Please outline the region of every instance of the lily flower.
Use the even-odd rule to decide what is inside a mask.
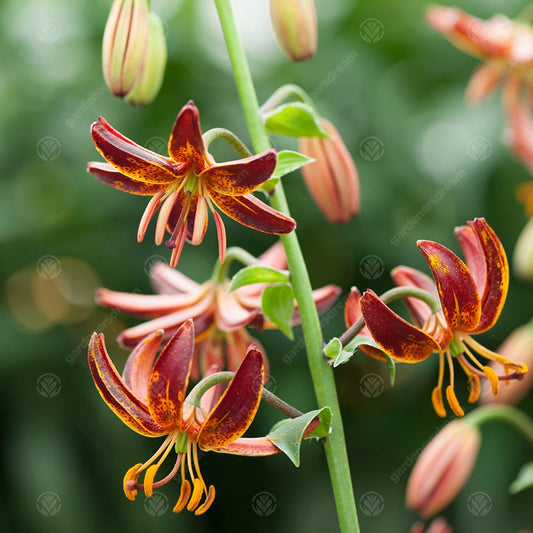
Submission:
[[[118,343],[125,347],[134,347],[146,336],[160,329],[164,330],[164,338],[168,340],[188,318],[194,319],[196,339],[192,374],[195,380],[200,375],[204,375],[213,365],[221,369],[225,367],[234,372],[239,365],[249,343],[260,345],[246,330],[245,326],[253,326],[259,329],[276,327],[263,316],[261,309],[261,295],[267,284],[254,284],[241,287],[230,293],[228,291],[230,280],[226,279],[219,282],[212,279],[199,284],[162,262],[154,263],[150,273],[151,282],[158,294],[154,295],[133,294],[113,291],[103,288],[97,290],[96,303],[121,312],[149,320],[124,331],[118,337]],[[258,264],[281,270],[288,266],[282,243],[277,243],[258,258]],[[314,298],[319,312],[325,311],[338,297],[341,288],[329,285],[314,291]],[[297,323],[299,316],[297,308],[292,322]]]
[[[170,265],[177,265],[185,240],[194,245],[201,244],[207,229],[208,211],[212,212],[216,224],[219,246],[219,257],[223,260],[226,247],[226,236],[223,221],[215,207],[239,223],[262,232],[274,234],[288,234],[297,226],[293,219],[273,209],[251,194],[272,175],[278,158],[274,149],[253,156],[217,165],[205,147],[199,123],[199,111],[191,100],[180,111],[171,133],[168,146],[169,157],[154,153],[126,138],[101,117],[91,127],[92,138],[96,147],[108,163],[92,162],[88,163],[88,171],[104,183],[122,191],[137,195],[152,196],[140,221],[137,237],[138,243],[143,240],[149,223],[159,208],[155,234],[155,244],[162,244],[167,229],[172,235],[165,245],[172,250]]]
[[[194,323],[190,320],[183,324],[155,359],[164,333],[160,330],[147,337],[133,350],[126,363],[122,377],[118,373],[107,352],[103,334],[94,333],[89,344],[89,366],[96,386],[105,402],[126,425],[141,435],[152,437],[165,437],[163,444],[148,461],[134,465],[124,476],[123,489],[129,499],[134,501],[138,490],[144,490],[146,497],[151,497],[154,489],[168,483],[181,469],[181,492],[173,511],[177,513],[186,508],[197,515],[203,514],[214,502],[215,488],[206,484],[199,468],[198,450],[250,456],[266,456],[279,453],[279,449],[266,438],[243,438],[257,411],[261,399],[264,368],[262,353],[252,345],[225,391],[220,395],[211,393],[219,387],[212,387],[198,399],[195,389],[186,397],[194,350]],[[168,475],[155,482],[157,472],[174,448],[177,454],[174,465]],[[144,476],[143,483],[138,482],[140,475]]]
[[[509,129],[508,143],[515,156],[525,164],[529,171],[533,173],[533,119],[531,115],[531,109],[533,54],[533,27],[529,24],[516,20],[512,20],[501,14],[495,15],[488,20],[479,19],[455,7],[431,6],[427,12],[427,20],[430,26],[444,35],[460,49],[484,61],[472,76],[466,90],[466,100],[471,103],[478,103],[492,94],[500,81],[504,84],[503,101]]]
[[[449,384],[445,391],[448,404],[457,416],[465,415],[454,392],[454,358],[468,376],[470,392],[469,401],[476,402],[480,393],[480,376],[489,380],[494,395],[498,393],[500,380],[518,379],[527,372],[527,365],[512,361],[482,346],[472,336],[489,330],[498,319],[506,297],[509,279],[508,263],[503,247],[492,229],[483,218],[476,218],[465,226],[456,228],[455,233],[466,260],[466,264],[449,249],[432,241],[420,240],[417,244],[429,265],[434,281],[420,271],[402,266],[393,270],[392,276],[396,284],[402,286],[412,286],[426,291],[440,301],[442,309],[434,314],[427,304],[410,296],[404,300],[415,325],[410,324],[386,306],[373,291],[366,291],[360,299],[361,310],[367,327],[373,338],[383,351],[397,361],[415,363],[425,359],[435,352],[439,354],[439,370],[438,385],[433,389],[432,400],[437,415],[446,417],[442,392],[446,364],[449,370]],[[474,352],[503,366],[504,373],[499,375],[489,366],[480,362]]]

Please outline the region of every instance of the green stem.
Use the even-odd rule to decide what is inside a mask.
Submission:
[[[196,385],[191,391],[187,397],[186,402],[199,408],[201,397],[211,388],[221,383],[227,383],[231,381],[236,374],[233,372],[226,371],[224,372],[218,372],[205,378]],[[291,418],[296,418],[304,414],[263,387],[261,396],[264,401],[285,415]]]
[[[432,313],[435,313],[441,310],[441,304],[436,298],[425,290],[409,286],[403,286],[391,289],[382,294],[380,297],[383,303],[388,304],[395,300],[409,297],[413,297],[425,302],[429,306]],[[359,333],[365,325],[364,319],[362,316],[353,324],[347,329],[339,339],[343,347],[350,343]]]
[[[215,140],[220,138],[224,140],[234,148],[237,153],[242,157],[246,158],[252,155],[250,151],[246,146],[234,133],[227,129],[223,128],[214,128],[209,130],[202,135],[206,148],[207,149],[211,143]]]
[[[521,431],[533,445],[533,420],[519,410],[512,406],[500,404],[501,405],[490,405],[479,407],[467,415],[464,420],[474,425],[479,426],[486,422],[499,419],[509,423]]]
[[[332,370],[322,356],[322,338],[319,318],[313,298],[310,280],[296,234],[293,232],[281,237],[286,253],[292,281],[300,313],[309,366],[317,400],[320,407],[329,406],[332,412],[332,431],[328,439],[324,440],[325,452],[335,499],[340,528],[343,533],[360,533],[350,472],[340,409]],[[215,0],[216,5],[232,66],[241,103],[254,148],[258,152],[270,149],[270,140],[260,116],[257,97],[245,53],[236,28],[230,0]],[[271,201],[273,207],[289,216],[289,209],[281,183],[279,183],[272,194]]]
[[[300,87],[294,84],[286,84],[277,89],[261,107],[260,109],[260,113],[265,113],[272,110],[284,101],[291,97],[293,97],[302,102],[308,105],[314,109],[314,103],[310,96]]]
[[[254,265],[258,263],[258,259],[247,251],[239,247],[236,246],[227,248],[224,261],[221,263],[217,261],[211,278],[216,283],[222,283],[228,276],[228,271],[231,264],[234,260],[237,260],[243,264],[249,266]]]

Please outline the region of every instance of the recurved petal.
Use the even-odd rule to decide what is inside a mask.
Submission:
[[[135,180],[158,184],[169,184],[182,175],[181,168],[170,160],[135,143],[115,130],[103,117],[99,117],[97,121],[91,127],[92,138],[97,149],[108,162],[123,174]]]
[[[417,245],[423,254],[433,274],[447,324],[452,332],[456,330],[471,331],[477,326],[480,320],[481,309],[480,298],[473,278],[464,262],[448,249],[440,244],[430,241],[418,241]]]
[[[280,450],[270,441],[265,437],[259,437],[245,438],[241,437],[235,441],[215,449],[213,451],[221,453],[232,454],[246,456],[268,456],[280,453]]]
[[[509,282],[509,268],[507,259],[504,248],[496,235],[492,229],[487,223],[484,218],[477,218],[472,221],[468,221],[468,225],[475,233],[479,241],[484,256],[486,268],[486,282],[483,291],[480,291],[481,299],[481,317],[477,325],[474,330],[475,334],[487,330],[492,327],[497,320],[500,314],[506,298]]]
[[[139,195],[150,196],[155,194],[161,191],[164,185],[135,180],[123,174],[117,170],[111,165],[107,163],[97,162],[89,162],[87,166],[87,171],[89,172],[100,181],[116,189],[133,194]]]
[[[217,300],[216,321],[218,329],[228,332],[241,328],[249,324],[260,312],[260,308],[250,309],[243,306],[239,301],[237,296],[233,293],[228,293],[227,291],[229,284],[225,284],[217,289]]]
[[[219,209],[231,218],[246,226],[266,233],[277,234],[287,234],[294,230],[296,226],[294,219],[283,214],[270,207],[251,194],[235,197],[227,196],[210,191],[210,196]]]
[[[175,161],[185,165],[188,169],[191,165],[194,172],[197,176],[203,171],[206,165],[205,158],[205,148],[200,127],[198,109],[191,100],[183,107],[178,115],[170,135],[168,149],[170,157]]]
[[[101,305],[124,313],[142,318],[154,318],[166,315],[187,308],[194,306],[209,292],[209,287],[205,286],[194,292],[182,294],[169,294],[147,295],[112,291],[104,288],[97,289],[95,297],[96,302]]]
[[[168,430],[179,428],[182,418],[182,411],[194,354],[194,328],[192,320],[187,320],[172,337],[161,353],[153,368],[148,385],[148,408],[154,420]]]
[[[464,256],[467,267],[474,280],[480,296],[480,298],[483,294],[487,279],[486,263],[483,250],[480,241],[472,228],[469,225],[465,226],[456,227],[454,231]]]
[[[170,267],[163,262],[157,262],[151,267],[150,274],[150,278],[152,285],[157,292],[162,293],[183,293],[192,292],[198,290],[200,285],[175,269]]]
[[[200,177],[205,179],[208,189],[227,196],[239,196],[250,193],[254,191],[271,176],[275,168],[277,160],[277,154],[274,148],[263,153],[239,160],[218,164],[214,164],[203,171]]]
[[[433,338],[423,331],[407,322],[387,307],[372,290],[366,290],[360,300],[361,310],[367,327],[376,343],[389,355],[396,360],[408,363],[415,363],[424,360],[434,351],[440,351],[440,346]]]
[[[391,276],[396,285],[401,286],[410,286],[422,289],[438,298],[438,294],[435,283],[429,276],[415,269],[404,266],[398,266],[391,271]],[[422,328],[431,314],[431,310],[428,305],[418,298],[405,298],[404,301],[412,318],[417,326]]]
[[[243,435],[252,422],[260,403],[264,373],[263,354],[251,344],[244,359],[223,395],[200,429],[198,436],[198,444],[202,450],[219,449],[228,445]]]
[[[107,352],[103,334],[93,333],[89,344],[88,357],[89,367],[96,386],[105,402],[125,424],[138,433],[148,436],[158,436],[166,433],[165,429],[152,418],[145,404],[131,392],[118,373]]]
[[[148,384],[154,361],[163,336],[163,330],[157,330],[141,341],[134,349],[128,357],[123,372],[123,379],[125,383],[137,398],[146,403],[147,399]]]

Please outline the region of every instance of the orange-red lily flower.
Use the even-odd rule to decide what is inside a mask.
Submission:
[[[443,34],[459,48],[472,55],[481,58],[484,62],[473,74],[466,90],[466,99],[472,103],[478,103],[491,94],[502,80],[504,84],[503,101],[509,129],[508,142],[512,151],[527,167],[533,174],[533,120],[532,116],[533,90],[533,27],[529,24],[508,18],[500,13],[487,20],[478,19],[456,7],[431,6],[427,12],[428,23],[436,30]]]
[[[150,320],[126,330],[119,335],[118,340],[122,346],[133,347],[147,335],[159,329],[165,330],[165,339],[169,338],[186,319],[190,318],[194,320],[196,336],[195,351],[192,373],[194,380],[214,366],[220,369],[225,367],[235,372],[249,343],[260,344],[250,336],[245,327],[253,326],[259,329],[276,327],[263,316],[261,309],[261,294],[267,284],[256,284],[244,286],[228,293],[229,279],[217,283],[212,279],[200,285],[161,261],[153,265],[150,274],[151,281],[158,295],[131,294],[101,289],[97,290],[96,299],[99,304],[125,313]],[[258,259],[259,264],[280,270],[287,267],[286,257],[281,243],[276,243]],[[333,284],[314,290],[313,294],[319,312],[324,311],[335,301],[341,289]],[[292,321],[297,322],[299,317],[297,309]]]
[[[469,401],[473,402],[478,399],[480,391],[480,377],[486,377],[492,386],[493,394],[497,394],[500,380],[514,379],[527,372],[527,365],[516,363],[482,346],[471,336],[489,330],[498,319],[506,297],[509,279],[508,264],[504,249],[494,232],[483,218],[478,218],[456,229],[455,233],[466,259],[466,264],[446,247],[434,242],[422,240],[417,243],[431,270],[434,281],[420,271],[406,267],[398,267],[391,272],[396,285],[417,287],[425,290],[440,300],[442,309],[434,314],[427,304],[417,299],[410,297],[405,300],[415,325],[410,324],[387,307],[372,290],[366,291],[360,299],[361,310],[367,327],[376,343],[395,360],[410,363],[415,363],[424,360],[433,352],[440,353],[438,386],[433,390],[432,401],[437,414],[442,417],[446,416],[442,393],[446,362],[449,368],[450,384],[446,388],[447,401],[454,413],[461,417],[464,413],[454,392],[454,357],[469,377],[470,392]],[[504,375],[499,375],[490,367],[481,363],[475,355],[474,351],[488,359],[500,363],[504,368]]]
[[[223,261],[226,245],[226,236],[223,221],[214,206],[241,224],[266,233],[279,234],[289,233],[297,226],[294,220],[264,204],[252,194],[264,182],[269,179],[275,168],[277,157],[274,149],[239,160],[217,164],[206,150],[200,128],[198,110],[192,101],[184,106],[178,115],[170,136],[168,147],[169,157],[157,154],[138,145],[115,130],[102,116],[92,125],[91,132],[96,147],[108,163],[89,162],[88,169],[97,179],[117,189],[136,195],[152,196],[140,221],[137,238],[141,243],[151,219],[159,208],[155,236],[156,245],[162,244],[167,229],[172,235],[166,242],[167,247],[173,249],[170,264],[176,266],[185,240],[196,246],[203,240],[208,225],[208,210],[212,212],[216,225],[219,244],[219,256]]]
[[[197,450],[252,456],[265,456],[279,453],[279,449],[266,438],[243,438],[257,411],[261,398],[264,369],[262,353],[252,345],[230,383],[221,395],[216,394],[218,387],[211,388],[200,398],[192,392],[186,397],[194,350],[194,323],[190,320],[183,324],[155,359],[164,333],[160,330],[147,337],[133,350],[125,365],[123,376],[119,375],[107,352],[103,334],[94,333],[89,344],[89,366],[95,383],[103,399],[124,423],[139,434],[151,437],[166,437],[158,451],[147,462],[137,464],[128,470],[124,478],[123,488],[126,496],[134,501],[138,489],[143,489],[147,497],[151,497],[153,489],[170,482],[181,468],[181,489],[179,498],[173,510],[179,512],[186,507],[197,515],[204,513],[212,504],[215,497],[214,485],[207,486],[200,471]],[[156,482],[157,471],[175,447],[177,456],[174,466],[168,475]],[[143,484],[138,482],[140,474],[144,474]]]

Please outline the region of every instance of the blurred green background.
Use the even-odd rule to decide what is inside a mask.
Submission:
[[[2,427],[1,531],[31,532],[192,531],[319,532],[336,530],[336,516],[321,445],[305,443],[300,470],[282,456],[260,460],[211,454],[202,457],[202,473],[218,489],[215,504],[205,516],[175,515],[170,511],[178,496],[178,482],[162,487],[151,500],[128,501],[121,492],[122,476],[129,467],[148,458],[159,443],[132,433],[102,402],[92,382],[85,358],[88,335],[96,329],[105,333],[112,356],[120,369],[127,354],[113,342],[117,332],[136,321],[98,308],[93,302],[94,288],[103,286],[117,290],[151,292],[146,273],[153,260],[168,258],[167,249],[154,246],[150,234],[142,245],[136,245],[136,228],[146,200],[107,188],[84,171],[87,160],[100,159],[90,140],[89,126],[101,114],[124,134],[154,150],[163,150],[177,112],[191,97],[200,109],[203,129],[220,126],[232,129],[249,142],[212,2],[208,0],[152,1],[153,10],[163,18],[167,29],[169,60],[162,92],[148,109],[133,108],[108,94],[99,65],[102,34],[111,2],[106,0],[4,0],[0,5],[0,131],[1,354]],[[337,126],[356,161],[363,190],[361,216],[344,226],[329,225],[314,205],[297,172],[284,179],[314,287],[333,282],[343,287],[343,300],[351,285],[382,291],[392,286],[387,272],[398,264],[426,268],[414,242],[420,238],[434,239],[458,251],[452,228],[476,216],[485,216],[510,253],[526,219],[513,190],[530,176],[505,150],[500,94],[478,107],[468,107],[462,94],[476,62],[429,29],[424,20],[424,6],[417,0],[317,0],[320,50],[315,58],[302,64],[290,64],[273,39],[266,0],[233,1],[262,102],[282,83],[298,83],[315,97],[318,110]],[[412,367],[399,367],[396,387],[390,389],[385,367],[363,356],[338,370],[337,377],[362,528],[364,532],[405,533],[418,517],[404,507],[405,484],[414,458],[442,424],[431,408],[430,395],[437,376],[437,358]],[[510,496],[507,489],[522,464],[531,458],[531,448],[512,428],[495,423],[483,428],[483,444],[472,477],[455,502],[443,513],[459,532],[513,533],[533,525],[532,491]],[[303,410],[316,407],[298,328],[294,345],[275,332],[256,334],[269,354],[274,392]],[[512,277],[508,300],[500,321],[481,341],[494,350],[513,329],[531,319],[533,288]],[[203,244],[196,249],[187,244],[178,268],[198,281],[207,279],[217,255],[213,221]],[[526,5],[522,0],[460,1],[462,9],[484,18],[500,11],[513,17]],[[275,240],[226,220],[229,245],[240,244],[258,255]],[[339,303],[323,320],[325,339],[343,332],[342,308]],[[451,189],[417,224],[407,223],[443,186]],[[482,492],[492,507],[480,517],[469,510],[469,497]],[[258,433],[266,431],[278,416],[265,406],[253,428]],[[457,388],[461,403],[466,404],[466,383],[461,375]],[[214,155],[221,160],[232,155],[215,144]],[[533,414],[532,395],[521,403],[524,411]],[[368,256],[384,268],[368,273]],[[275,137],[277,148],[293,147],[295,143]]]

